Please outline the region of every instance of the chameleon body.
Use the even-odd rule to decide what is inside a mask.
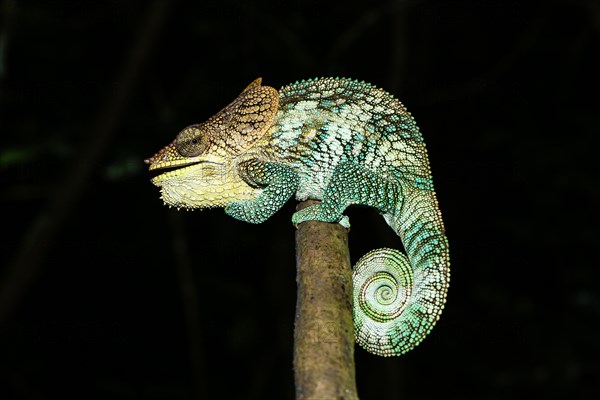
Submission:
[[[449,261],[448,244],[433,185],[424,141],[412,116],[400,102],[384,91],[364,82],[338,78],[325,78],[297,82],[278,90],[261,84],[260,77],[247,87],[236,100],[204,123],[189,126],[179,133],[173,142],[146,161],[150,169],[175,168],[154,178],[152,182],[161,188],[161,195],[165,203],[180,208],[194,209],[221,206],[229,216],[252,223],[261,223],[277,211],[294,195],[298,200],[315,199],[322,202],[297,212],[291,217],[295,224],[308,220],[338,222],[348,228],[348,220],[342,213],[350,204],[375,208],[402,240],[407,255],[395,249],[380,249],[372,251],[362,258],[353,269],[355,338],[367,351],[384,356],[400,355],[415,347],[430,331],[438,319],[444,306],[449,280]]]

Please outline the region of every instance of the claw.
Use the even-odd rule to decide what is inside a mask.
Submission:
[[[349,218],[347,215],[343,215],[341,219],[338,222],[340,225],[346,229],[350,230],[350,226]]]

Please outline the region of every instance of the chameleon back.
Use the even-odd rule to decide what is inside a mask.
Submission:
[[[297,199],[320,198],[335,166],[341,162],[353,161],[364,166],[388,179],[398,181],[404,186],[413,186],[432,190],[431,176],[424,141],[412,116],[400,102],[388,93],[367,83],[341,78],[325,78],[304,81],[283,87],[279,92],[279,110],[266,138],[266,152],[271,158],[291,162],[303,171]]]
[[[337,78],[325,78],[292,84],[280,90],[279,110],[269,131],[269,144],[274,160],[290,164],[300,171],[300,182],[296,196],[298,200],[319,199],[324,203],[320,210],[313,213],[305,219],[335,220],[341,210],[352,204],[361,204],[376,208],[403,242],[407,255],[393,249],[378,249],[364,256],[354,268],[355,333],[358,342],[369,351],[384,356],[402,354],[416,346],[429,332],[439,317],[444,306],[449,280],[449,261],[448,244],[433,185],[424,141],[412,116],[400,102],[388,93],[367,83]]]

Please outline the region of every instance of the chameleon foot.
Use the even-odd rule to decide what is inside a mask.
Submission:
[[[302,222],[311,220],[325,222],[333,223],[337,222],[346,229],[350,229],[350,224],[348,216],[342,215],[341,217],[324,215],[322,208],[320,204],[314,204],[294,213],[292,217],[292,222],[295,226]]]

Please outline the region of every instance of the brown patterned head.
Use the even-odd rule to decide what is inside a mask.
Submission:
[[[146,160],[150,170],[179,167],[155,177],[152,182],[162,188],[163,199],[169,204],[187,208],[218,206],[225,204],[240,196],[245,198],[256,195],[256,190],[243,182],[234,169],[236,158],[252,147],[265,134],[272,124],[278,109],[279,97],[277,90],[271,87],[261,85],[262,80],[259,78],[254,81],[230,104],[205,122],[186,127],[177,136],[174,141]],[[219,193],[218,200],[214,195],[215,191]],[[190,196],[196,199],[192,203]]]

